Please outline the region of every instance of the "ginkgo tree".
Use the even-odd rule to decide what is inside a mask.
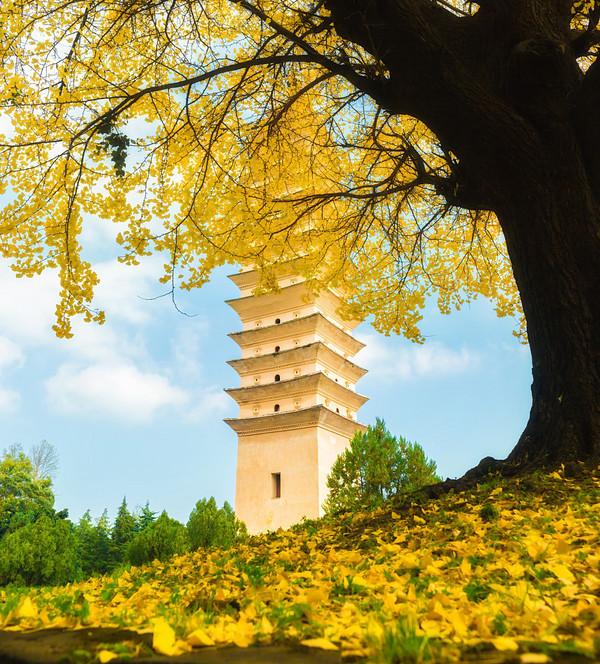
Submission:
[[[103,313],[92,308],[97,278],[81,244],[82,227],[91,214],[120,225],[118,257],[129,264],[154,251],[166,257],[162,280],[171,289],[201,286],[215,267],[225,263],[253,264],[263,271],[262,289],[271,287],[279,265],[292,260],[315,289],[331,284],[348,294],[343,309],[350,316],[373,315],[377,328],[419,340],[420,310],[432,298],[445,313],[480,295],[492,299],[499,315],[524,316],[533,362],[533,403],[529,422],[508,460],[515,464],[554,464],[569,460],[597,461],[600,456],[600,172],[600,65],[598,61],[600,5],[594,0],[299,0],[43,0],[5,0],[0,11],[0,93],[5,133],[0,139],[0,174],[6,203],[0,217],[0,247],[19,275],[34,275],[49,267],[59,270],[61,287],[56,333],[68,337],[73,314],[102,322]]]

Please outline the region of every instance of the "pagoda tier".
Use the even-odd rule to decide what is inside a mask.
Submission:
[[[318,372],[301,377],[255,386],[227,389],[226,392],[235,399],[240,406],[240,418],[262,414],[266,412],[283,412],[316,405],[324,405],[339,414],[343,414],[350,419],[355,419],[356,412],[368,399],[342,386],[322,373]]]
[[[339,297],[331,291],[321,291],[318,295],[308,291],[306,286],[302,281],[282,288],[279,292],[266,294],[258,297],[252,295],[226,301],[238,314],[243,324],[244,330],[271,324],[278,320],[282,321],[299,317],[299,312],[306,314],[320,312],[346,332],[350,332],[362,321],[344,321],[337,313],[340,303]]]
[[[225,390],[240,406],[239,417],[224,420],[238,435],[238,462],[236,486],[236,513],[252,533],[291,525],[303,517],[316,518],[322,514],[322,505],[327,495],[326,478],[335,459],[348,445],[356,430],[366,430],[365,426],[356,421],[358,410],[368,399],[355,391],[356,382],[367,372],[350,360],[364,345],[350,335],[360,321],[345,321],[338,313],[340,301],[336,293],[326,289],[315,295],[292,271],[283,271],[277,292],[256,296],[250,294],[258,282],[258,273],[246,270],[230,277],[240,289],[242,297],[226,301],[239,314],[244,330],[228,335],[241,347],[242,357],[228,362],[239,374],[241,386]]]
[[[352,357],[363,348],[364,344],[347,333],[318,312],[296,317],[289,320],[267,326],[260,325],[247,330],[227,335],[241,347],[243,358],[259,354],[274,352],[277,345],[283,350],[312,343],[316,341],[321,341],[333,349],[344,358]]]
[[[241,386],[245,387],[263,382],[268,379],[277,380],[275,376],[279,375],[281,380],[293,378],[320,370],[337,382],[342,381],[341,376],[345,376],[344,386],[352,389],[357,380],[365,374],[366,370],[353,363],[349,360],[341,356],[331,348],[321,341],[316,342],[266,355],[259,355],[228,361],[229,365],[237,371],[241,378]]]

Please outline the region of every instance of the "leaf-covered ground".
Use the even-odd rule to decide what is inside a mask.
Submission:
[[[438,499],[410,499],[370,514],[345,514],[334,521],[308,522],[289,530],[251,538],[231,550],[203,551],[59,588],[0,590],[0,627],[5,630],[34,630],[51,627],[76,628],[82,625],[127,628],[152,634],[154,652],[172,656],[199,648],[233,644],[241,648],[268,643],[297,643],[316,648],[339,650],[343,658],[381,662],[455,661],[464,651],[495,650],[513,652],[523,662],[544,662],[567,651],[600,658],[600,470],[569,479],[562,472],[509,480],[495,478],[464,493],[447,495]],[[128,650],[128,644],[96,650],[96,661],[106,662]]]

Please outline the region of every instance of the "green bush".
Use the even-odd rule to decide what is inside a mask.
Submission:
[[[227,501],[222,508],[218,508],[215,499],[211,498],[199,500],[190,514],[186,529],[190,548],[194,550],[202,547],[221,546],[227,547],[237,540],[244,537],[247,531],[245,525],[235,517],[235,513]]]
[[[129,544],[126,553],[126,558],[132,565],[140,565],[147,564],[156,559],[163,561],[174,555],[185,553],[188,549],[185,526],[176,520],[170,518],[164,510],[161,515],[143,531],[138,534]]]
[[[0,585],[10,584],[32,586],[49,585],[61,585],[74,579],[77,563],[77,541],[68,521],[43,516],[34,522],[29,523],[15,531],[5,535],[0,542]]]
[[[361,507],[374,508],[386,500],[402,492],[414,490],[422,486],[440,481],[436,473],[436,463],[428,459],[420,445],[392,436],[385,426],[384,421],[377,418],[375,426],[369,426],[366,432],[357,431],[350,442],[350,446],[335,460],[327,480],[327,485],[330,493],[323,506],[326,513],[357,509]]]

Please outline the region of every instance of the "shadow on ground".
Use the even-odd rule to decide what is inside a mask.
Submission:
[[[151,648],[152,635],[143,635],[127,630],[94,628],[90,629],[68,630],[49,629],[32,632],[17,632],[0,630],[0,664],[90,664],[98,661],[96,653],[104,648],[112,649],[110,644],[130,643],[140,646],[140,654],[133,659],[112,659],[113,664],[126,661],[142,664],[173,662],[178,664],[340,664],[350,660],[342,660],[339,652],[288,646],[273,646],[242,648],[231,647],[215,648],[206,648],[176,657],[170,657],[154,654]],[[521,654],[492,652],[472,653],[461,660],[464,664],[478,662],[482,664],[522,664]],[[561,664],[600,664],[584,657],[562,653],[559,660]]]

